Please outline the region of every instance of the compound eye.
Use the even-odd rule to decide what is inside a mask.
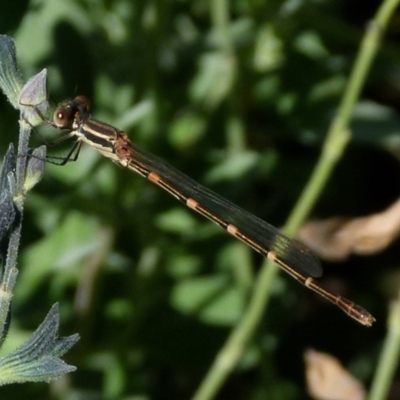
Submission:
[[[68,128],[72,127],[72,122],[73,122],[70,117],[70,113],[64,108],[57,108],[53,116],[53,121],[55,125],[59,128]]]

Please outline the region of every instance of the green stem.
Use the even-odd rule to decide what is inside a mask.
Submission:
[[[382,351],[379,359],[378,364],[371,388],[369,400],[382,400],[387,398],[391,383],[399,363],[400,349],[400,290],[396,300],[390,309],[388,320],[388,332],[384,342]]]

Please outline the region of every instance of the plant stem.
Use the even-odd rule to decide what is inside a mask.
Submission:
[[[399,363],[400,349],[400,289],[398,295],[398,296],[395,302],[391,305],[388,320],[388,332],[384,342],[371,388],[369,400],[381,400],[386,399],[390,388],[390,385]]]

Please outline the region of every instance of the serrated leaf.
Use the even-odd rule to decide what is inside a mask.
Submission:
[[[43,322],[23,345],[13,352],[1,358],[0,359],[0,385],[13,383],[34,382],[43,381],[47,382],[69,372],[76,370],[76,367],[67,364],[57,357],[62,355],[72,347],[79,339],[79,335],[76,334],[68,337],[58,338],[59,319],[58,306],[54,305],[51,309]]]

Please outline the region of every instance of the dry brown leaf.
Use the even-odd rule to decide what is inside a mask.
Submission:
[[[387,209],[380,213],[373,214],[369,216],[351,219],[338,217],[320,221],[312,221],[304,225],[300,230],[298,235],[298,239],[308,246],[315,254],[324,259],[335,261],[341,261],[353,254],[367,255],[381,251],[393,242],[400,234],[400,199]]]
[[[336,358],[326,353],[318,352],[312,349],[308,349],[304,354],[304,358],[306,366],[306,373],[307,389],[310,396],[316,400],[364,400],[366,397],[366,393],[363,387],[340,363]]]

